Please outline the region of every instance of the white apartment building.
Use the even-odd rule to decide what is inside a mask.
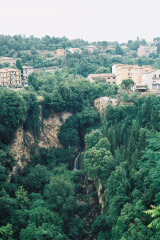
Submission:
[[[142,83],[147,85],[149,90],[160,90],[160,71],[159,69],[155,69],[151,72],[145,73],[142,75]]]

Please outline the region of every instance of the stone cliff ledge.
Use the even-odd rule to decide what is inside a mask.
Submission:
[[[39,147],[44,148],[55,147],[55,148],[59,147],[63,147],[62,146],[59,141],[58,136],[59,131],[61,126],[63,125],[67,118],[69,118],[72,114],[68,112],[64,112],[57,114],[53,113],[48,119],[44,119],[43,122],[43,129],[41,129],[40,133],[40,137],[39,141],[35,141],[34,137],[32,133],[24,130],[23,128],[19,128],[17,131],[16,135],[11,147],[11,151],[13,155],[13,156],[18,163],[19,166],[23,168],[25,166],[26,166],[28,161],[30,161],[31,152],[33,151],[38,153],[38,149]]]

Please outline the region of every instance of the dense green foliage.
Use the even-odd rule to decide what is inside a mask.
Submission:
[[[74,80],[71,75],[64,72],[57,72],[54,74],[44,74],[40,75],[32,74],[29,80],[30,87],[25,90],[21,90],[17,91],[5,88],[1,88],[0,98],[1,102],[1,141],[0,158],[1,162],[0,169],[0,176],[1,186],[0,197],[1,215],[0,222],[1,226],[0,231],[0,236],[5,239],[83,239],[87,234],[87,224],[85,219],[90,209],[90,204],[88,203],[89,195],[86,197],[78,190],[82,188],[78,181],[82,179],[83,173],[73,172],[67,169],[73,169],[73,164],[77,149],[81,150],[84,146],[84,137],[86,132],[92,127],[99,124],[100,117],[93,106],[93,101],[96,97],[105,95],[110,87],[112,95],[116,93],[117,89],[106,85],[104,89],[98,84],[93,85],[82,79]],[[40,130],[44,127],[40,123],[40,107],[42,110],[42,123],[44,118],[48,117],[55,112],[61,112],[66,111],[74,113],[62,126],[59,135],[60,140],[64,148],[39,149],[38,153],[32,150],[31,162],[23,169],[18,167],[10,152],[10,145],[13,141],[18,127],[33,134],[35,141],[39,142]],[[42,102],[38,102],[37,92],[42,95],[44,99]],[[84,201],[84,206],[77,203],[77,199]],[[16,174],[10,175],[14,167],[16,167]]]
[[[19,126],[20,126],[24,123],[26,115],[27,110],[26,103],[21,95],[9,89],[1,88],[0,95],[0,141],[6,143],[10,142],[10,141],[13,137],[15,132]]]
[[[152,209],[151,209],[147,211],[145,211],[145,213],[151,215],[154,220],[147,226],[151,228],[154,227],[159,230],[160,228],[160,207],[158,207],[160,206],[156,207],[152,205]]]
[[[100,149],[96,147],[98,143],[99,139],[95,140],[95,134],[91,133],[85,138],[88,144],[88,148],[84,156],[84,165],[87,172],[90,177],[94,177],[96,181],[100,180],[104,188],[102,194],[105,205],[102,216],[105,220],[106,229],[103,228],[104,222],[99,223],[100,219],[99,216],[93,225],[93,232],[98,235],[98,239],[112,239],[116,240],[123,239],[154,239],[159,240],[159,232],[149,229],[147,226],[151,221],[144,212],[152,204],[160,204],[158,179],[159,179],[159,146],[160,137],[159,130],[159,110],[160,98],[155,96],[139,98],[132,106],[128,106],[108,107],[106,116],[107,124],[104,124],[99,130],[103,137],[107,138],[110,143],[112,155],[108,151],[109,146],[102,145]],[[91,141],[95,145],[90,145]]]
[[[46,50],[46,49],[50,50],[54,50],[59,48],[74,47],[84,46],[88,44],[88,42],[81,39],[74,40],[70,40],[65,37],[61,38],[55,37],[46,36],[42,38],[38,38],[33,36],[27,37],[20,35],[11,36],[7,35],[8,36],[2,35],[0,35],[0,40],[1,54],[8,53],[10,52],[8,51],[13,51],[28,50],[32,49],[32,52],[35,53],[35,50],[33,49],[42,50]]]
[[[0,95],[0,142],[6,144],[11,143],[18,128],[24,126],[25,128],[34,132],[34,136],[38,138],[39,136],[39,106],[37,100],[33,92],[27,93],[29,92],[23,91],[18,92],[5,88],[1,88]]]
[[[88,53],[84,47],[90,43],[78,39],[71,41],[66,38],[45,37],[41,38],[15,36],[11,37],[0,35],[0,55],[13,56],[18,52],[18,57],[22,57],[22,62],[32,62],[34,66],[44,66],[45,62],[39,59],[38,50],[55,50],[59,48],[80,47],[83,53],[68,54],[64,58],[56,60],[54,64],[64,68],[60,71],[35,73],[30,75],[28,80],[29,86],[25,89],[14,90],[4,87],[0,87],[0,208],[1,212],[0,221],[0,239],[13,240],[81,240],[85,239],[110,240],[160,240],[159,225],[159,207],[155,208],[155,212],[151,211],[157,219],[154,220],[144,212],[152,205],[160,206],[160,115],[160,97],[154,96],[131,95],[127,91],[133,83],[127,79],[124,83],[124,92],[117,94],[118,87],[102,83],[89,83],[84,77],[91,73],[96,73],[110,72],[112,64],[117,62],[159,65],[157,57],[145,59],[128,58],[122,44],[112,43],[115,50],[105,50],[109,43],[105,41],[94,43],[100,49],[92,53]],[[62,125],[58,134],[59,139],[64,148],[31,148],[31,161],[22,169],[15,160],[11,150],[14,139],[19,128],[34,136],[34,145],[38,143],[44,127],[43,121],[55,114],[61,117],[63,112],[68,112],[72,115],[65,121],[60,118]],[[115,107],[110,104],[101,116],[94,107],[94,99],[104,96],[109,96],[121,99],[121,104]],[[144,40],[136,40],[127,42],[128,49],[136,51],[140,44],[147,44]],[[79,164],[81,170],[73,171],[74,161],[80,151],[81,153]],[[21,62],[17,61],[17,67],[21,68]],[[20,161],[25,161],[25,156]]]
[[[124,80],[123,80],[121,84],[122,86],[122,88],[130,90],[132,86],[133,88],[134,84],[134,81],[130,79],[126,79]]]

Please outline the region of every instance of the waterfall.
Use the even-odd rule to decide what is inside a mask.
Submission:
[[[79,161],[80,153],[76,156],[74,163],[74,167],[73,170],[78,170]]]

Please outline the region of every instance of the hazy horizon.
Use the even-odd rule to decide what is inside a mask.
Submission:
[[[157,24],[160,20],[159,9],[160,3],[158,0],[146,1],[130,0],[132,1],[122,0],[121,1],[115,0],[40,0],[30,0],[26,1],[14,0],[15,1],[7,0],[1,3],[2,9],[7,9],[7,11],[1,11],[0,20],[1,25],[0,30],[0,34],[9,35],[13,36],[19,34],[27,36],[33,35],[37,37],[42,37],[46,35],[58,37],[62,37],[64,36],[70,39],[74,39],[79,38],[90,42],[99,41],[119,42],[121,43],[130,40],[134,40],[138,37],[141,39],[151,40],[156,37],[160,37],[160,29],[158,30]]]

